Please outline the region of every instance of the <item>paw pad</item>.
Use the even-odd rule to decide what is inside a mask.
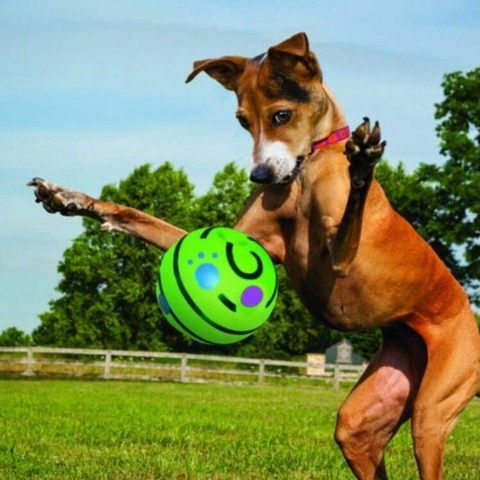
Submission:
[[[195,271],[195,277],[196,281],[201,288],[205,290],[210,290],[216,287],[220,281],[220,273],[218,269],[214,264],[210,263],[203,263],[197,267]],[[202,260],[206,258],[205,253],[201,252],[196,256]],[[192,260],[188,260],[188,265],[194,265],[196,261]],[[218,257],[218,253],[213,253],[211,258],[215,259]]]

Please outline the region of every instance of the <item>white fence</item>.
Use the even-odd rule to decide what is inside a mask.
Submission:
[[[179,353],[60,348],[34,347],[0,347],[0,374],[8,375],[39,376],[86,376],[107,379],[164,380],[184,382],[222,382],[255,383],[262,385],[276,378],[314,379],[325,381],[332,384],[334,389],[338,389],[341,382],[353,382],[357,380],[366,366],[287,361]],[[307,370],[321,372],[315,375],[307,375]]]

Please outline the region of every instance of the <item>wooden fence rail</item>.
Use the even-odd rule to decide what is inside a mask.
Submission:
[[[280,378],[312,379],[323,380],[332,384],[334,389],[338,389],[341,381],[346,382],[356,381],[366,366],[343,364],[332,364],[288,361],[180,353],[88,349],[34,347],[0,347],[0,374],[9,374],[28,376],[87,376],[108,379],[165,380],[185,382],[232,382],[265,384],[269,379]],[[307,374],[310,369],[315,369],[316,375]]]

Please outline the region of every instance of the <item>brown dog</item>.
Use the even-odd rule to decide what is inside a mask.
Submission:
[[[479,389],[480,338],[466,294],[426,242],[392,209],[382,189],[373,177],[374,169],[383,152],[378,123],[371,130],[368,119],[349,136],[344,116],[334,97],[323,83],[321,70],[304,34],[298,34],[252,59],[234,56],[196,62],[187,82],[203,71],[234,92],[238,99],[237,119],[254,139],[251,179],[262,184],[250,200],[235,227],[261,242],[275,261],[283,263],[296,290],[313,316],[335,328],[346,330],[383,329],[383,345],[339,411],[335,437],[351,469],[359,479],[387,479],[383,457],[384,448],[403,422],[410,419],[416,458],[421,478],[425,480],[441,479],[445,440],[461,411]],[[36,197],[49,212],[88,216],[100,221],[103,229],[134,235],[164,250],[185,235],[185,231],[134,209],[94,199],[81,193],[70,191],[35,178],[30,184],[36,187]]]

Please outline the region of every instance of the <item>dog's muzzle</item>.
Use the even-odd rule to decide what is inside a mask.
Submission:
[[[293,181],[298,175],[300,171],[305,158],[304,156],[298,156],[294,168],[286,175],[280,178],[276,176],[276,173],[273,167],[267,163],[262,163],[255,166],[252,170],[250,174],[250,180],[255,183],[261,184],[284,183],[289,183]]]

